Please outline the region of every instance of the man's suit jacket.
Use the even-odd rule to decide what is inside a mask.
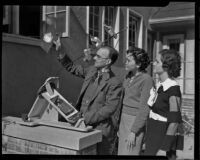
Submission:
[[[117,79],[112,71],[110,71],[110,73],[103,77],[103,78],[100,82],[98,87],[94,94],[88,103],[87,106],[85,113],[83,113],[86,125],[90,125],[94,127],[96,129],[98,129],[102,131],[103,136],[107,137],[110,142],[114,138],[115,138],[119,123],[119,118],[121,110],[122,87],[122,83]],[[81,65],[76,65],[72,63],[68,56],[65,56],[64,58],[60,60],[61,64],[64,66],[67,71],[73,74],[82,78],[84,78],[84,83],[83,83],[81,91],[77,101],[76,108],[81,111],[81,107],[82,99],[87,88],[94,75],[96,74],[97,70],[96,68],[92,66],[88,69],[83,68]]]

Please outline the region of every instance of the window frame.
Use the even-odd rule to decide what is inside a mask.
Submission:
[[[104,41],[104,36],[105,30],[104,30],[105,14],[105,7],[103,6],[99,6],[100,23],[99,26],[100,26],[99,29],[99,36],[98,38],[103,41]],[[113,19],[114,23],[114,29],[115,33],[119,32],[120,22],[120,8],[121,7],[117,6],[115,11],[114,20]],[[86,20],[87,18],[86,23],[87,23],[86,26],[86,33],[89,34],[89,19],[90,21],[89,15],[90,11],[89,13],[90,6],[87,6],[86,9]],[[119,51],[119,37],[118,35],[116,39],[113,39],[113,43],[112,45],[115,49]],[[86,45],[88,48],[89,44],[89,40],[87,35],[87,41]]]
[[[4,9],[5,13],[5,17],[3,17],[3,25],[9,25],[10,24],[9,19],[9,6],[5,5],[3,7],[5,10]]]
[[[65,9],[67,10],[56,11],[56,7],[58,6],[54,6],[54,11],[50,13],[54,13],[54,17],[56,17],[56,13],[60,13],[65,11],[66,18],[65,27],[66,25],[65,30],[66,31],[62,33],[62,37],[70,37],[69,31],[70,25],[70,14],[69,16],[70,12],[70,6],[64,6],[66,7]],[[46,21],[46,13],[47,15],[46,11],[46,7],[48,6],[43,6],[42,9],[42,21]],[[45,32],[45,30],[43,27],[43,32]]]
[[[114,6],[114,14],[113,19],[114,25],[113,23],[114,27],[113,28],[115,33],[118,33],[119,32],[120,24],[120,7],[118,6]],[[103,16],[102,21],[102,39],[104,42],[105,38],[104,36],[105,34],[104,26],[105,18],[105,7],[102,8],[103,11],[102,16]],[[113,44],[110,46],[113,46],[118,52],[119,50],[119,33],[116,39],[113,39]]]
[[[129,20],[130,14],[135,15],[136,19],[138,19],[138,24],[137,33],[138,31],[136,39],[137,43],[136,43],[137,45],[136,46],[140,48],[143,48],[143,16],[134,10],[129,8],[127,8],[127,24],[126,24],[128,28],[126,34],[126,41],[127,39],[126,47],[126,51],[129,47]]]

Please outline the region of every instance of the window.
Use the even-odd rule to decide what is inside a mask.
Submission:
[[[48,18],[50,21],[54,23],[52,24],[55,29],[57,33],[62,35],[62,37],[66,37],[69,36],[69,7],[67,6],[44,6],[43,9],[43,20],[48,23]],[[44,33],[48,31],[47,25],[43,28],[44,32]]]
[[[180,44],[180,40],[178,39],[168,39],[169,48],[175,50],[179,52]]]
[[[138,24],[137,20],[134,15],[130,14],[129,19],[129,44],[128,42],[129,46],[137,46],[137,31],[138,27],[137,24],[138,26],[137,22]]]
[[[143,19],[142,15],[141,15],[138,13],[132,10],[131,11],[128,7],[127,12],[127,26],[129,27],[127,31],[127,50],[129,46],[136,46],[142,48],[143,48],[142,37],[143,37],[142,33],[143,35]]]
[[[119,7],[108,6],[104,7],[94,6],[88,6],[87,8],[87,12],[88,26],[86,30],[87,33],[93,36],[97,36],[99,39],[103,41],[105,45],[109,45],[115,47],[116,50],[119,50],[119,45],[118,43],[119,39],[119,35],[116,39],[110,38],[110,35],[106,32],[104,28],[104,24],[113,27],[115,33],[118,33],[119,31],[119,11],[120,11]],[[88,43],[87,44],[88,46]]]
[[[115,27],[114,24],[115,8],[115,7],[110,6],[106,6],[105,9],[105,15],[104,22],[105,24],[114,28]],[[111,38],[111,36],[106,32],[104,32],[104,41],[106,45],[114,46],[113,45],[113,38]]]
[[[137,45],[138,33],[138,19],[133,15],[135,14],[130,13],[129,18],[129,30],[128,45],[131,46],[137,46],[138,44]]]
[[[100,30],[100,8],[96,6],[90,6],[89,11],[89,34],[93,36],[100,37],[100,32],[99,34]]]
[[[9,23],[10,25],[9,18],[9,6],[3,6],[3,32],[8,33],[9,33]]]

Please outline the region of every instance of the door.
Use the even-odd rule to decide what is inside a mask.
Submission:
[[[185,90],[184,86],[185,82],[184,80],[185,74],[184,76],[185,70],[185,66],[184,62],[185,58],[184,47],[185,43],[184,45],[184,35],[182,34],[176,34],[174,35],[167,35],[163,37],[163,49],[173,49],[179,52],[181,57],[181,73],[179,77],[178,76],[177,80],[180,86],[182,94],[183,92],[184,94],[184,88]]]

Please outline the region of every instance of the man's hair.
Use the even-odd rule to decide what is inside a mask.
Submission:
[[[180,76],[181,66],[181,58],[180,54],[176,51],[174,50],[164,49],[160,51],[159,54],[161,54],[161,61],[163,64],[162,66],[163,68],[168,74],[170,78],[176,78]]]
[[[114,64],[118,58],[119,54],[119,52],[114,48],[110,46],[106,45],[107,46],[103,46],[100,48],[105,48],[109,50],[109,57],[111,60],[111,61],[110,65]]]
[[[146,68],[147,68],[150,63],[150,61],[149,57],[147,53],[144,49],[138,48],[139,47],[130,46],[128,50],[127,49],[127,54],[130,54],[131,52],[131,56],[133,56],[136,63],[136,64],[140,66],[138,69],[139,71],[144,72]]]

